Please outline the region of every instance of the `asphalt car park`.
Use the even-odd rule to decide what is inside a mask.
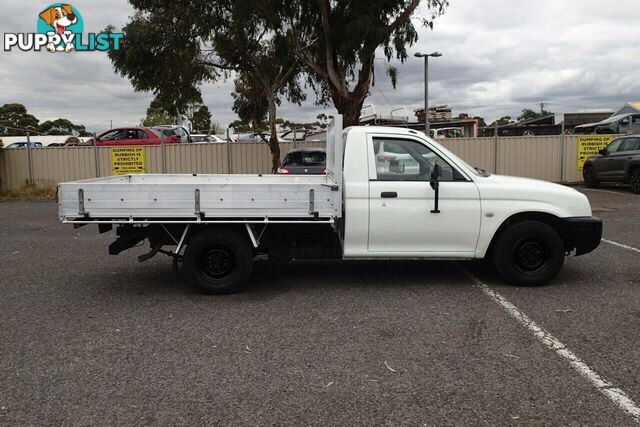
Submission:
[[[357,424],[562,424],[633,425],[640,397],[640,197],[621,187],[581,190],[590,198],[594,214],[604,219],[603,243],[593,254],[569,259],[553,284],[538,288],[516,288],[503,285],[489,266],[481,262],[360,262],[302,261],[280,266],[258,261],[249,288],[243,293],[219,297],[204,296],[185,284],[181,273],[173,275],[169,261],[158,258],[139,265],[135,257],[146,250],[140,247],[114,258],[106,255],[112,235],[99,235],[93,226],[75,230],[58,222],[54,202],[0,202],[0,424]]]

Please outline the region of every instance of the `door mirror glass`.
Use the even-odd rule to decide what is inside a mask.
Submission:
[[[430,184],[431,186],[434,190],[438,187],[439,187],[439,179],[441,175],[441,167],[439,164],[435,164],[432,171],[431,176]]]

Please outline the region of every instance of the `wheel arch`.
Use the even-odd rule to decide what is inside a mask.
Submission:
[[[627,175],[629,175],[630,176],[633,171],[637,169],[640,169],[640,160],[634,160],[630,162],[627,168]]]
[[[187,241],[187,245],[192,238],[201,233],[210,230],[230,230],[236,233],[248,243],[251,248],[253,248],[253,245],[244,224],[232,223],[227,224],[223,223],[218,224],[203,224],[194,226],[191,232]]]
[[[490,257],[494,249],[497,242],[501,236],[508,228],[514,224],[525,221],[537,221],[548,225],[554,229],[559,234],[565,245],[565,249],[567,252],[573,249],[573,245],[570,234],[563,219],[555,215],[546,212],[534,211],[527,211],[514,214],[504,220],[494,234],[492,238],[485,254],[485,257]]]

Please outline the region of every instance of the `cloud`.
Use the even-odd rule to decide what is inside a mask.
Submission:
[[[451,105],[455,111],[484,116],[489,121],[501,115],[517,116],[523,108],[537,108],[540,102],[545,102],[548,110],[560,112],[604,108],[614,109],[626,102],[635,100],[640,92],[640,58],[637,54],[637,20],[633,12],[638,0],[619,0],[614,3],[601,0],[582,0],[577,7],[573,0],[540,0],[536,2],[515,2],[511,0],[489,0],[481,3],[471,0],[454,0],[444,15],[436,20],[434,29],[419,28],[419,42],[409,49],[409,53],[441,51],[445,56],[430,61],[430,103]],[[114,73],[110,62],[104,53],[51,54],[47,53],[0,52],[0,102],[23,102],[32,113],[42,120],[64,117],[84,124],[96,131],[105,129],[112,120],[115,125],[137,124],[144,115],[152,96],[146,93],[136,93],[128,80]],[[366,102],[375,104],[377,112],[385,113],[394,108],[406,107],[410,112],[424,103],[423,61],[412,56],[403,64],[392,62],[399,70],[398,87],[394,90],[385,74],[386,60],[376,60],[376,84]],[[134,11],[126,0],[73,1],[84,17],[86,30],[96,32],[110,24],[122,27]],[[23,0],[5,0],[3,32],[33,32],[39,10]],[[232,82],[219,82],[203,86],[203,97],[217,121],[225,124],[235,119],[231,106]],[[307,102],[300,106],[283,103],[277,115],[293,120],[313,120],[318,113],[332,109],[314,105],[315,95],[309,94]],[[427,16],[429,12],[422,9],[418,13]]]

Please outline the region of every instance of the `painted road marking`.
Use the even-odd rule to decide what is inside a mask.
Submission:
[[[640,407],[620,389],[613,386],[613,384],[604,379],[571,351],[561,342],[551,334],[540,327],[520,310],[501,295],[493,290],[470,273],[465,269],[466,273],[483,292],[486,295],[503,308],[510,315],[526,328],[544,345],[569,362],[570,365],[581,375],[596,387],[596,389],[616,404],[621,409],[628,414],[638,423],[640,423]]]
[[[613,241],[605,239],[601,239],[602,241],[607,243],[613,245],[626,249],[640,253],[640,249],[630,246]]]

